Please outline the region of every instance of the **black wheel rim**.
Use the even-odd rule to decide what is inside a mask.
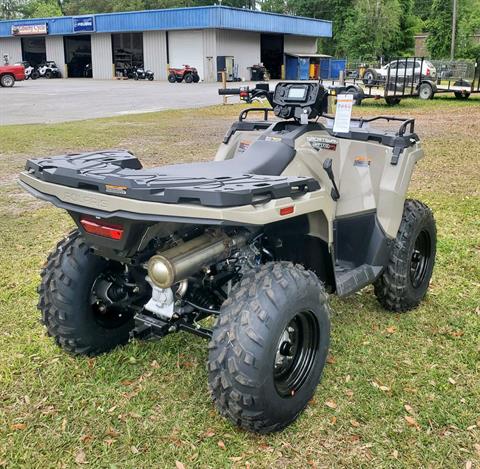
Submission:
[[[276,351],[273,370],[275,387],[278,393],[282,397],[293,397],[300,389],[308,378],[313,368],[317,355],[319,347],[319,330],[318,323],[314,314],[310,311],[303,311],[295,315],[285,328],[280,336]]]
[[[410,279],[413,287],[418,288],[422,285],[426,277],[431,257],[431,241],[430,234],[425,230],[421,230],[415,241],[410,263]]]

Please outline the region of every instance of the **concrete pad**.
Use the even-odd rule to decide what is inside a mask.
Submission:
[[[167,82],[153,81],[73,79],[38,79],[15,83],[14,88],[0,88],[0,125],[38,123],[50,123],[160,111],[168,109],[190,108],[221,104],[222,98],[216,91],[221,87],[221,83],[205,83],[191,84],[181,83],[171,84]],[[256,84],[246,83],[228,83],[227,86],[233,88]],[[237,97],[229,99],[229,102],[238,102]]]

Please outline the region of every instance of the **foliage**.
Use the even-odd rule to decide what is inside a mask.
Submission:
[[[429,33],[426,44],[433,59],[445,58],[450,55],[451,39],[452,32],[451,28],[452,24],[452,1],[445,2],[444,0],[434,0],[432,6],[430,19],[426,23]]]
[[[0,0],[0,20],[5,19],[14,19],[22,16],[22,7],[24,3],[24,0]]]
[[[452,14],[453,7],[451,1],[446,2],[442,0],[433,0],[430,18],[426,23],[427,29],[429,33],[427,40],[427,47],[432,57],[437,59],[446,58],[450,56],[452,32]],[[479,45],[474,43],[473,39],[473,35],[480,32],[480,2],[477,0],[458,0],[457,15],[457,26],[455,58],[474,58],[478,57],[480,50]]]
[[[344,54],[348,53],[350,57],[374,58],[390,54],[394,46],[395,42],[400,37],[400,6],[398,0],[384,0],[384,2],[368,0],[356,0],[353,9],[345,22],[344,30],[338,41],[338,47]]]
[[[25,17],[33,18],[61,16],[62,14],[61,4],[55,0],[32,0],[24,5],[22,8],[22,12]]]

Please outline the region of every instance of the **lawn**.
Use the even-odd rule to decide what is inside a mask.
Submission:
[[[241,106],[176,111],[52,125],[7,126],[0,128],[0,435],[0,467],[54,467],[169,468],[270,467],[274,468],[327,467],[480,467],[480,98],[461,102],[444,96],[429,102],[405,100],[395,109],[372,101],[355,110],[356,115],[391,114],[410,115],[417,119],[416,130],[424,142],[426,158],[419,163],[409,194],[424,201],[433,209],[438,225],[438,257],[429,294],[421,306],[408,314],[390,314],[381,309],[369,287],[345,300],[333,299],[331,354],[320,386],[302,417],[284,432],[262,437],[238,430],[217,415],[208,397],[206,368],[207,343],[183,332],[156,342],[136,342],[95,359],[73,358],[59,350],[45,334],[36,309],[39,270],[56,242],[73,227],[67,214],[30,197],[17,188],[15,180],[27,157],[103,148],[129,148],[149,165],[211,158],[219,141]]]

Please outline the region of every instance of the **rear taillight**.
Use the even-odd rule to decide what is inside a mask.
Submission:
[[[426,71],[426,76],[430,76],[431,72],[430,68],[427,68]]]
[[[83,228],[87,233],[115,240],[119,240],[122,238],[124,230],[122,225],[110,224],[99,220],[88,218],[81,218],[80,223]]]

